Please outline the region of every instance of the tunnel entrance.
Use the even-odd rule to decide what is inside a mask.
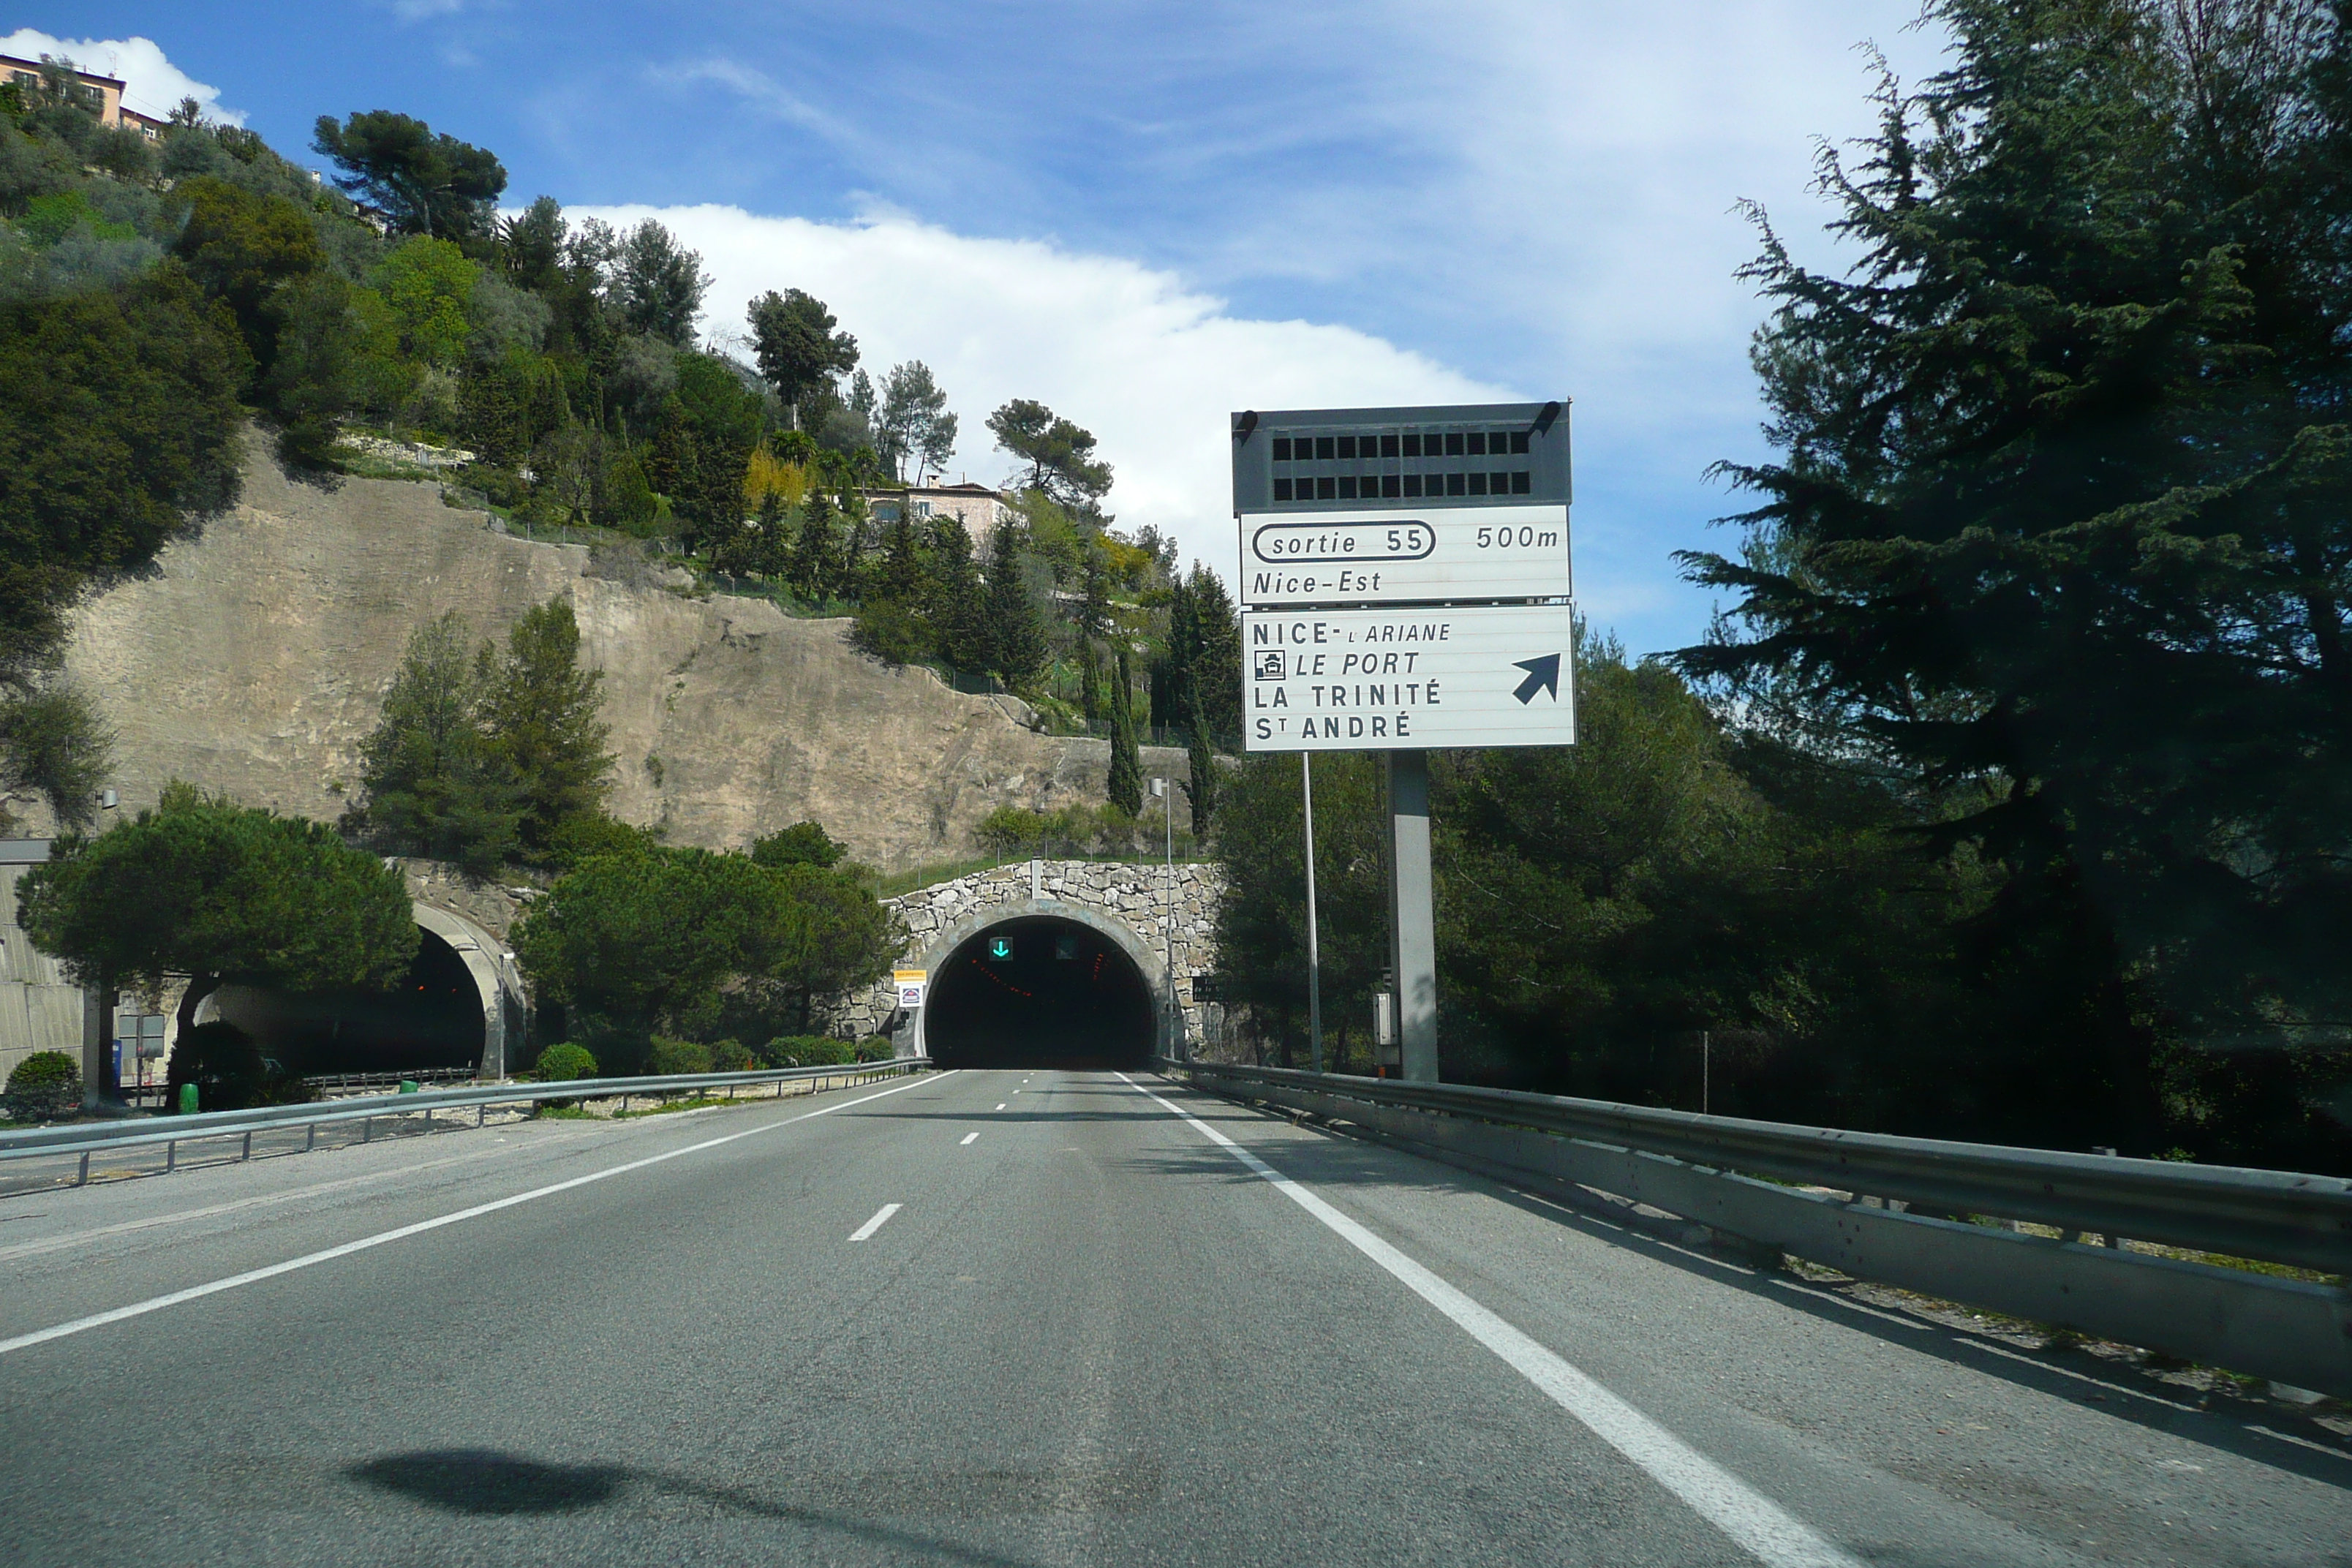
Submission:
[[[226,984],[215,994],[214,1014],[254,1037],[263,1056],[297,1076],[347,1073],[381,1073],[478,1066],[485,1044],[484,1003],[480,988],[462,959],[445,938],[420,927],[418,950],[406,974],[391,993],[337,990],[299,993]]]
[[[1154,1006],[1148,984],[1136,963],[1112,939],[1085,924],[1049,916],[1029,916],[991,925],[959,945],[932,977],[925,1003],[924,1038],[929,1055],[943,1067],[1129,1068],[1147,1064],[1154,1041]]]

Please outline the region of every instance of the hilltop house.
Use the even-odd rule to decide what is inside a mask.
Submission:
[[[99,120],[103,126],[135,129],[151,141],[159,140],[168,121],[129,108],[124,102],[125,81],[74,68],[68,72],[75,84],[96,100]],[[30,93],[39,90],[43,64],[0,55],[0,77]]]
[[[903,515],[918,522],[936,517],[953,516],[976,542],[983,542],[992,528],[1011,515],[1002,492],[976,483],[961,482],[952,485],[875,487],[861,491],[872,517],[879,522],[895,522]]]

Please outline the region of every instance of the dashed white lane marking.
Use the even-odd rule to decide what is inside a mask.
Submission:
[[[1007,1104],[1004,1102],[1000,1102],[993,1108],[997,1110],[1001,1111],[1007,1109]]]
[[[1858,1561],[1543,1345],[1304,1187],[1285,1176],[1225,1135],[1120,1072],[1115,1076],[1205,1136],[1428,1302],[1754,1557],[1773,1568],[1862,1568]]]
[[[266,1267],[0,1341],[0,1355],[302,1269],[461,1222],[866,1103],[952,1076],[950,1071],[919,1079],[871,1095],[808,1111],[795,1117],[719,1137],[367,1237]]]
[[[960,1146],[967,1146],[972,1143],[980,1134],[976,1131],[968,1134],[960,1141]]]
[[[883,1205],[874,1215],[849,1237],[850,1242],[863,1242],[874,1235],[903,1206],[894,1202]]]

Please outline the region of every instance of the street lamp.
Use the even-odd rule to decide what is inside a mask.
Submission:
[[[1161,801],[1166,841],[1165,885],[1163,891],[1163,945],[1166,971],[1170,1043],[1172,1050],[1183,1046],[1181,1009],[1178,1003],[1172,950],[1173,921],[1172,815],[1173,793],[1170,778],[1164,775],[1150,780],[1151,794]]]

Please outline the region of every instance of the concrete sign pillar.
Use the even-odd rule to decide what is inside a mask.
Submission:
[[[1408,1081],[1439,1082],[1439,1068],[1429,784],[1426,752],[1419,751],[1386,752],[1391,894],[1391,963],[1396,981],[1402,1076]]]

